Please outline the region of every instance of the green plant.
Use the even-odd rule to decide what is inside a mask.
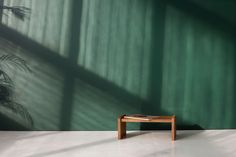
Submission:
[[[23,118],[28,121],[31,126],[33,126],[33,120],[30,114],[26,108],[20,104],[14,101],[12,94],[14,93],[14,83],[12,79],[10,77],[4,70],[5,68],[9,68],[11,67],[16,68],[23,71],[27,72],[31,72],[30,68],[28,66],[24,60],[14,55],[3,55],[1,56],[0,57],[0,105],[7,109],[11,110],[14,113],[18,114]]]

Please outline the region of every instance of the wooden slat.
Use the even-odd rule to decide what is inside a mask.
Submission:
[[[170,123],[172,121],[172,117],[168,117],[170,118],[160,118],[156,119],[144,120],[130,119],[122,119],[122,122],[150,122],[148,123],[153,122],[157,122],[166,123]]]
[[[129,118],[122,118],[122,122],[150,122],[148,123],[153,122],[157,122],[168,123],[172,122],[172,118],[175,116],[159,116],[159,117],[151,119],[146,119],[148,120],[144,119],[143,120],[141,119],[137,119],[133,118],[135,119]]]

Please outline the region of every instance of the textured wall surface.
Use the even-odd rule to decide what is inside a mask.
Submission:
[[[2,18],[2,24],[0,28],[0,54],[13,53],[27,61],[33,70],[33,74],[27,74],[11,69],[7,69],[15,82],[15,99],[27,108],[33,117],[35,130],[115,130],[117,117],[120,114],[140,113],[147,114],[167,115],[176,114],[179,128],[187,128],[191,129],[202,128],[206,129],[213,128],[236,128],[234,111],[236,110],[235,99],[235,90],[236,54],[235,37],[229,32],[216,26],[217,22],[213,23],[188,12],[188,8],[183,10],[171,3],[164,3],[163,1],[141,0],[86,0],[82,1],[72,0],[4,0],[4,4],[12,6],[21,5],[31,8],[31,13],[23,21],[17,18],[9,11],[4,11]],[[1,108],[0,112],[6,119],[5,126],[1,129],[20,129],[14,125],[9,125],[7,121],[14,120],[20,125],[27,125],[21,118]],[[129,129],[155,129],[162,126],[151,124],[129,124]]]
[[[53,50],[63,56],[66,56],[68,52],[69,47],[68,39],[70,34],[71,6],[71,0],[39,0],[41,1],[35,0],[4,0],[4,5],[11,6],[23,6],[31,9],[31,13],[26,15],[28,16],[23,20],[15,17],[11,11],[7,10],[4,11],[2,19],[2,23],[18,31],[23,34],[27,37],[36,41],[44,46],[48,47],[48,48]]]
[[[146,99],[148,95],[149,72],[150,66],[152,31],[152,5],[150,1],[124,0],[118,1],[112,1],[102,0],[100,1],[84,1],[83,6],[81,36],[80,40],[81,42],[79,52],[78,64],[123,88],[133,94]]]
[[[166,16],[165,39],[165,44],[163,61],[163,65],[162,108],[172,113],[177,113],[177,116],[192,123],[198,124],[204,128],[229,128],[235,125],[233,113],[235,109],[235,72],[236,68],[235,61],[235,57],[236,47],[234,38],[229,34],[227,34],[217,29],[212,25],[210,25],[177,10],[172,7],[168,7]]]

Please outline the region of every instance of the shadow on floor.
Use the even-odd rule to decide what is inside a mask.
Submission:
[[[203,132],[203,130],[192,130],[190,131],[189,131],[185,132],[187,131],[182,131],[178,132],[177,130],[177,133],[176,140],[188,139],[190,137],[195,136]]]
[[[134,132],[127,132],[126,137],[127,138],[132,138],[137,136],[146,135],[144,134],[148,134],[151,132],[140,131],[136,131]]]
[[[61,153],[65,153],[69,151],[74,151],[74,150],[78,151],[78,150],[87,148],[88,147],[94,147],[98,145],[105,144],[109,143],[114,142],[117,140],[113,138],[108,138],[110,139],[106,139],[98,141],[82,144],[76,145],[71,147],[59,149],[60,150],[54,150],[46,152],[44,152],[33,155],[25,156],[28,157],[42,157],[46,156],[53,155]]]

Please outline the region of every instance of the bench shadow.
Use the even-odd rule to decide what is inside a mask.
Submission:
[[[145,131],[133,131],[131,132],[127,132],[126,137],[127,138],[132,138],[137,136],[146,135],[144,134],[148,134],[151,132]]]
[[[176,140],[188,139],[189,138],[193,136],[195,136],[203,132],[203,130],[190,130],[186,131],[183,131],[177,132]]]

